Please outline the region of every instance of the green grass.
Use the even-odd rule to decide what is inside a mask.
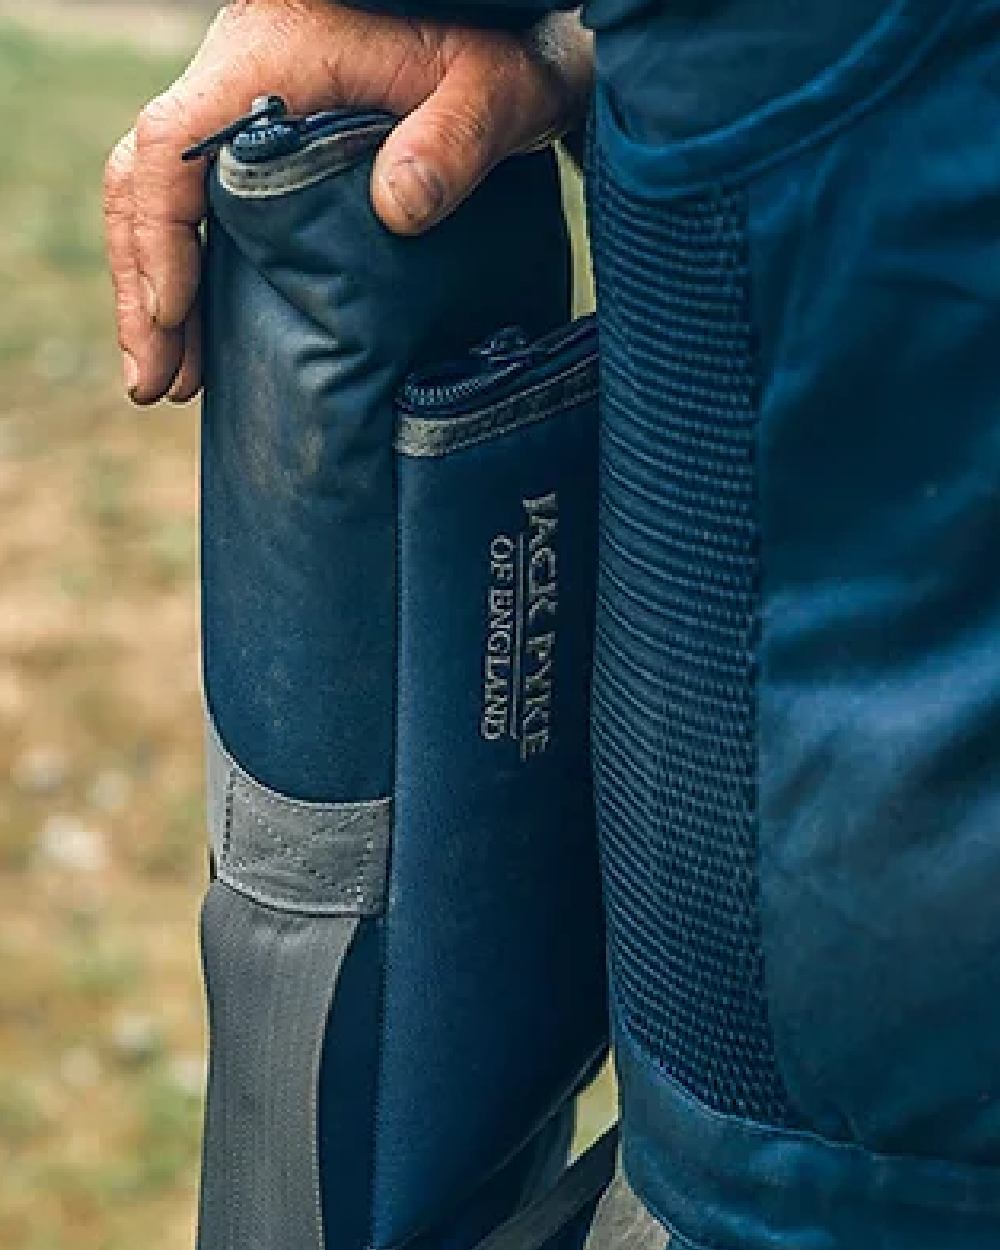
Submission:
[[[0,26],[0,106],[4,120],[3,160],[0,164],[0,196],[4,205],[5,230],[0,233],[0,280],[9,297],[0,302],[0,361],[19,398],[36,386],[71,387],[105,378],[111,365],[111,305],[103,265],[103,241],[100,214],[100,173],[104,158],[143,101],[170,81],[180,67],[176,60],[142,57],[124,47],[73,46],[68,42],[46,42],[9,24]]]
[[[0,1005],[0,1246],[29,1250],[176,1250],[191,1244],[200,1118],[200,1099],[171,1079],[172,1066],[202,1051],[202,1002],[198,980],[195,914],[203,866],[198,719],[194,617],[194,424],[191,413],[139,415],[122,400],[101,220],[101,176],[105,157],[144,101],[162,88],[182,67],[176,58],[149,57],[127,48],[46,39],[0,22],[0,109],[5,120],[0,187],[5,219],[0,244],[0,623],[0,686],[0,954],[6,971]],[[110,867],[76,874],[38,862],[40,830],[64,816],[107,837]],[[57,748],[70,763],[55,794],[23,792],[11,782],[16,758],[39,746]],[[115,1038],[122,1016],[152,1020],[157,1045],[130,1061]],[[95,780],[111,771],[126,779],[128,803],[102,811]]]

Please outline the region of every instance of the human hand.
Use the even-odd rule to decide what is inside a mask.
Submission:
[[[178,81],[141,111],[135,127],[115,147],[105,172],[105,222],[126,388],[136,404],[148,404],[167,396],[178,403],[191,399],[201,387],[198,293],[201,265],[200,225],[206,210],[204,161],[182,165],[181,152],[247,111],[256,96],[281,95],[296,114],[337,107],[383,108],[403,117],[377,156],[372,177],[373,208],[387,227],[400,234],[418,234],[442,219],[506,156],[545,144],[579,122],[585,110],[592,78],[591,43],[575,16],[560,13],[526,33],[490,31],[363,13],[330,0],[233,0],[220,11],[192,63]]]

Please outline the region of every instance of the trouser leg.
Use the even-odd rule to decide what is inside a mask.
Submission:
[[[647,1207],[698,1250],[984,1250],[1000,1241],[1000,791],[996,763],[1000,732],[1000,366],[1000,46],[996,3],[978,3],[892,29],[837,81],[818,82],[797,109],[703,144],[637,150],[600,108],[592,192],[602,338],[603,402],[602,524],[595,737],[627,1175]]]

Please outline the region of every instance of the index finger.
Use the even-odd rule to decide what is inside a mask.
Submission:
[[[145,107],[137,120],[134,184],[134,240],[138,270],[141,275],[147,314],[162,329],[176,329],[184,323],[196,297],[200,279],[201,253],[198,230],[206,211],[205,160],[184,164],[180,158],[183,150],[222,124],[219,115],[232,109],[231,102],[204,94],[191,98],[191,85],[184,79]]]

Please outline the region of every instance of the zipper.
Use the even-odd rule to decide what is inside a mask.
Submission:
[[[544,337],[531,341],[520,326],[505,327],[471,349],[465,357],[413,373],[405,380],[397,405],[404,414],[423,417],[467,415],[529,387],[556,381],[585,364],[596,360],[597,348],[596,318],[592,315],[580,318]]]
[[[380,110],[360,111],[348,109],[328,110],[301,116],[290,114],[284,100],[275,94],[257,98],[248,113],[187,149],[181,157],[187,163],[206,157],[213,158],[225,147],[240,164],[256,165],[279,159],[299,151],[315,140],[376,126],[390,126],[398,120],[394,115]]]
[[[591,314],[532,342],[520,326],[504,327],[470,350],[464,358],[415,372],[405,382],[397,402],[401,411],[415,416],[460,416],[528,387],[555,381],[597,357],[596,320]],[[356,134],[377,127],[390,128],[398,119],[386,111],[328,110],[301,116],[291,115],[283,98],[273,95],[257,97],[248,113],[183,152],[183,161],[217,157],[222,150],[241,167],[263,166],[302,151],[312,143],[341,134]],[[261,170],[261,175],[250,172],[246,177],[268,177]]]

